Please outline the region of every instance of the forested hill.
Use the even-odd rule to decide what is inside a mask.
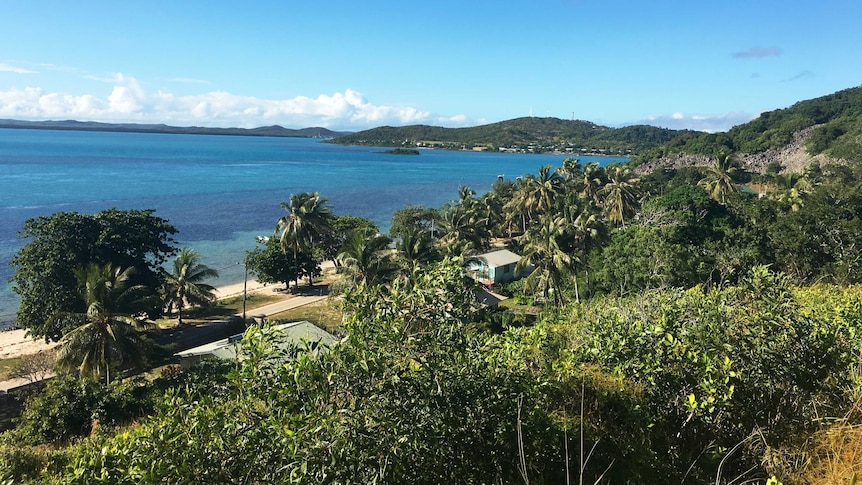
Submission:
[[[683,135],[690,135],[697,132],[672,130],[642,125],[619,128],[611,128],[580,120],[565,120],[554,118],[523,117],[511,120],[468,128],[447,128],[423,125],[397,127],[385,126],[335,138],[330,142],[349,145],[432,147],[450,149],[476,149],[548,152],[595,153],[613,155],[632,155],[667,143]]]
[[[799,102],[790,107],[762,113],[759,117],[747,123],[733,127],[727,132],[708,134],[690,134],[672,141],[666,145],[649,151],[638,156],[635,162],[647,162],[669,157],[676,157],[680,154],[695,155],[712,155],[723,150],[746,155],[754,155],[780,151],[789,146],[798,145],[792,149],[799,152],[807,159],[816,156],[849,161],[862,161],[862,86],[844,90],[825,96]]]
[[[276,125],[248,129],[242,128],[179,127],[162,124],[108,123],[69,120],[59,121],[26,121],[6,119],[0,119],[0,128],[16,128],[81,131],[155,133],[227,135],[287,137],[303,137],[307,138],[320,137],[326,138],[346,134],[342,132],[336,132],[320,127],[314,127],[298,129],[291,129]]]

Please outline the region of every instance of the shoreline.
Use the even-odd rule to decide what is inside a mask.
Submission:
[[[0,330],[0,359],[18,358],[37,353],[41,351],[55,347],[58,343],[47,343],[42,339],[35,340],[26,335],[27,329],[16,328]],[[216,287],[215,292],[218,300],[242,295],[244,290],[249,294],[257,293],[268,290],[273,290],[282,284],[270,285],[261,283],[256,279],[250,279],[245,283],[241,281]],[[320,264],[322,270],[325,274],[334,270],[334,264],[330,261],[325,261]]]
[[[16,328],[0,330],[0,360],[5,359],[18,358],[37,353],[55,347],[58,343],[47,343],[42,339],[34,339],[26,335],[27,329]],[[216,294],[218,300],[243,295],[244,282],[240,282],[216,287]],[[273,289],[278,286],[262,284],[255,279],[249,279],[246,291],[251,294]]]

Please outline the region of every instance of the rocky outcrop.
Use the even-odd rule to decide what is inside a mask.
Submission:
[[[806,142],[817,126],[812,126],[796,132],[791,143],[779,148],[768,150],[764,152],[751,154],[737,153],[736,157],[747,171],[760,174],[765,173],[767,168],[771,163],[776,162],[782,166],[782,172],[800,172],[813,163],[822,165],[834,163],[844,164],[844,160],[832,158],[822,154],[811,156],[806,149]],[[714,158],[706,155],[694,155],[680,153],[664,157],[644,163],[637,167],[636,172],[641,173],[648,173],[658,169],[672,168],[676,169],[695,166],[712,166],[715,162]]]

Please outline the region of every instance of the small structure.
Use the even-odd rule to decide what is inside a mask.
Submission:
[[[468,274],[481,283],[487,286],[509,282],[514,280],[522,275],[515,273],[516,265],[522,257],[508,250],[499,250],[470,257],[467,261],[466,265]]]
[[[479,303],[485,307],[492,308],[497,308],[500,302],[508,299],[508,297],[498,294],[484,287],[480,287],[474,291],[476,299]]]
[[[182,368],[187,368],[207,359],[213,359],[232,360],[236,359],[236,343],[242,339],[243,334],[238,334],[230,337],[179,352],[174,354],[180,358],[180,364]],[[300,321],[277,325],[274,327],[285,333],[285,343],[301,344],[305,340],[315,346],[320,344],[331,345],[338,341],[336,337],[308,321]]]

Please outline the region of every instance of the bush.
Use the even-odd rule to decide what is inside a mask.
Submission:
[[[578,329],[571,351],[580,362],[593,363],[643,385],[652,416],[653,444],[679,467],[692,467],[705,473],[701,478],[714,477],[715,467],[726,452],[741,442],[756,443],[749,439],[756,430],[757,442],[772,447],[785,445],[818,428],[823,416],[841,416],[847,408],[846,391],[854,382],[852,368],[859,351],[855,336],[860,329],[858,295],[851,291],[832,296],[826,305],[808,290],[794,290],[786,277],[761,267],[754,268],[739,286],[710,292],[670,290],[625,300],[602,299],[591,303],[587,308],[574,307],[569,319]],[[758,452],[749,446],[749,456],[733,456],[741,470],[758,465]]]
[[[32,480],[38,480],[50,477],[58,477],[63,473],[70,460],[70,453],[64,449],[57,450],[46,446],[32,447],[23,447],[18,443],[8,437],[0,441],[0,484],[11,483],[20,483]]]

